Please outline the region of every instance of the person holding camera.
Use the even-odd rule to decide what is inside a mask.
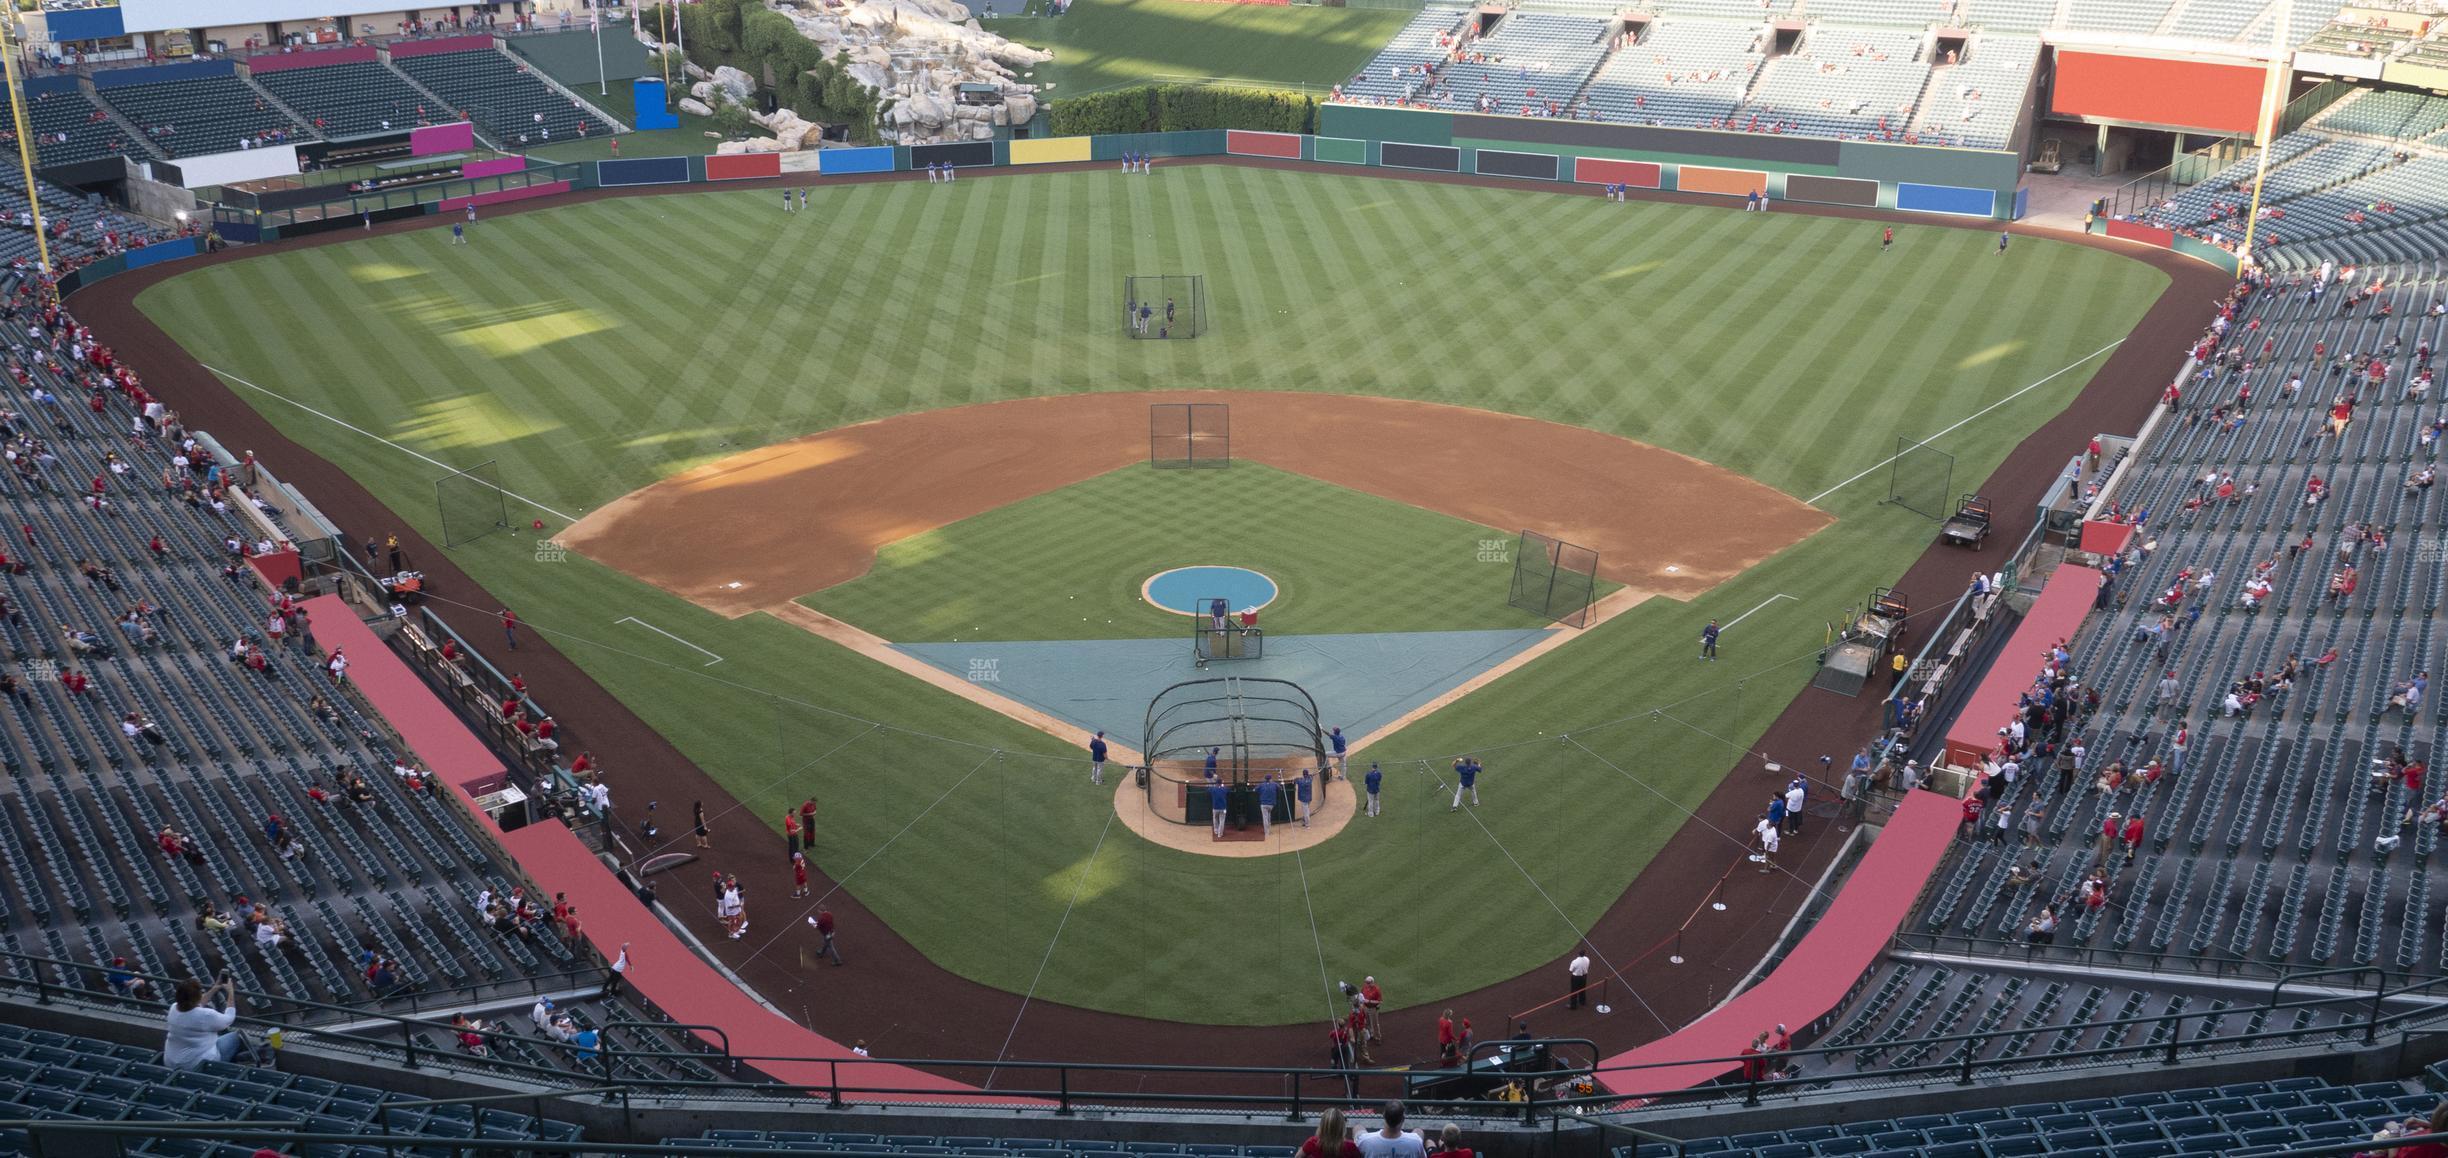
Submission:
[[[233,1029],[238,1015],[234,980],[226,974],[208,991],[192,978],[178,982],[173,1003],[167,1014],[163,1064],[171,1069],[192,1070],[209,1061],[231,1062],[240,1052],[243,1037]]]

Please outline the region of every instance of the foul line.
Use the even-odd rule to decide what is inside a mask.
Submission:
[[[990,762],[999,760],[1003,754],[999,749],[984,757],[957,781],[949,786],[891,837],[879,845],[847,873],[835,878],[831,886],[822,894],[813,898],[797,915],[797,919],[781,922],[782,929],[787,930],[796,926],[800,920],[811,920],[827,900],[844,888],[848,882],[900,839]],[[781,932],[777,931],[740,963],[744,966],[761,956],[781,940]]]
[[[1667,1021],[1646,1001],[1597,946],[1590,932],[1574,920],[1547,892],[1539,882],[1479,817],[1475,806],[1465,812],[1494,848],[1498,850],[1573,933],[1576,941],[1596,955],[1609,974],[1622,984],[1626,993],[1662,1028],[1671,1032],[1675,1027]],[[1446,787],[1441,772],[1433,771],[1423,759],[1416,769],[1423,777],[1431,780],[1440,800]]]
[[[1920,441],[1925,445],[1933,442],[2029,392],[2058,378],[2122,344],[2126,339],[2120,338],[2027,385]],[[1829,496],[1891,464],[1901,457],[1901,451],[1807,500],[1806,504],[1815,505]]]
[[[1048,944],[1029,988],[1025,993],[1006,1038],[995,1059],[998,1064],[1005,1059],[1031,1001],[1071,914],[1093,871],[1094,865],[1118,812],[1109,812],[1098,839],[1082,868],[1066,907]],[[989,1074],[981,1089],[990,1089],[998,1070]]]
[[[1328,1012],[1327,1021],[1331,1024],[1337,1021],[1336,1005],[1334,999],[1334,989],[1323,954],[1322,941],[1318,928],[1305,871],[1305,867],[1300,850],[1295,850],[1294,854],[1304,896],[1304,901],[1320,971],[1321,985]]]
[[[1721,625],[1720,632],[1730,629],[1744,619],[1773,603],[1777,599],[1795,600],[1797,597],[1782,593],[1776,593],[1749,610]]]
[[[341,427],[444,470],[459,474],[461,469],[426,455],[281,394],[258,385],[239,376],[199,362],[204,369],[224,379],[282,401]],[[564,521],[574,523],[577,518],[512,491],[497,487],[503,494]]]
[[[657,633],[713,658],[701,667],[709,667],[717,663],[723,662],[724,657],[635,617],[627,616],[613,621],[615,625],[622,623],[632,623]]]

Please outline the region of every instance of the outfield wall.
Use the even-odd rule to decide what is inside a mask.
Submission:
[[[930,166],[991,168],[1065,164],[1118,164],[1125,155],[1162,159],[1219,155],[1568,184],[1621,184],[1632,188],[1904,211],[1989,221],[2021,215],[2020,160],[2012,153],[1704,130],[1673,129],[1340,104],[1321,106],[1319,134],[1216,130],[823,149],[814,158],[819,176],[910,174]],[[784,175],[779,156],[769,155],[638,157],[556,164],[533,162],[521,173],[477,163],[459,181],[360,196],[338,193],[325,203],[255,213],[227,208],[214,211],[225,241],[260,241],[331,228],[330,219],[391,219],[416,213],[550,195],[554,191],[770,179]],[[418,129],[420,152],[440,150],[442,133],[466,134],[468,125]]]

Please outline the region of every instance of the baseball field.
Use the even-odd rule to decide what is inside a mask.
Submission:
[[[437,542],[435,478],[494,462],[514,526],[452,550],[451,559],[666,738],[762,826],[772,852],[753,933],[722,951],[735,966],[793,952],[801,904],[784,897],[778,813],[812,793],[824,809],[814,854],[823,875],[945,969],[1034,1001],[1210,1025],[1273,1025],[1327,1016],[1330,981],[1373,972],[1399,1007],[1465,994],[1556,958],[1619,894],[1811,675],[1825,625],[1923,551],[1933,524],[1882,500],[1899,433],[1955,454],[1955,488],[1972,490],[2022,437],[2065,407],[2168,283],[2148,265],[2079,245],[2025,237],[1999,257],[1992,232],[1905,224],[1883,254],[1875,222],[1227,164],[1178,164],[1144,176],[1078,171],[823,185],[791,216],[764,190],[612,197],[483,219],[457,247],[446,228],[396,231],[207,266],[147,289],[136,304],[291,439],[344,468],[408,527]],[[1298,854],[1220,859],[1140,839],[1065,737],[808,627],[811,614],[891,644],[1156,638],[1171,629],[1135,585],[1170,566],[1233,563],[1276,574],[1284,592],[1269,621],[1336,633],[1543,629],[1504,601],[1506,566],[1481,552],[1525,527],[1590,530],[1618,613],[1423,717],[1361,740],[1387,771],[1388,810]],[[1148,470],[1144,401],[1183,390],[1235,401],[1235,438],[1255,459],[1222,471]],[[1212,328],[1195,341],[1129,341],[1119,318],[1124,276],[1202,273]],[[601,751],[625,813],[655,800],[677,826],[697,779]],[[883,1010],[826,1009],[821,1029],[886,1042],[907,1018]],[[1480,807],[1448,812],[1449,763],[1461,751],[1485,761]],[[442,590],[439,610],[473,634],[495,609]],[[1730,624],[1718,663],[1698,662],[1693,639],[1708,618]],[[663,891],[676,909],[699,907],[691,872]],[[1357,398],[1402,414],[1335,409]]]

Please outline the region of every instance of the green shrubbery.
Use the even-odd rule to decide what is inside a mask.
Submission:
[[[846,52],[826,59],[819,45],[803,36],[785,15],[763,7],[755,0],[705,0],[701,3],[677,6],[680,25],[669,38],[685,41],[689,61],[708,71],[725,64],[740,69],[772,89],[778,106],[790,108],[807,121],[846,126],[853,140],[873,142],[880,108],[879,96],[848,76]],[[662,4],[639,9],[639,26],[660,38],[671,28],[672,13]]]
[[[1238,129],[1298,133],[1314,132],[1317,101],[1300,92],[1181,85],[1149,85],[1050,101],[1048,111],[1054,136],[1071,136],[1220,129]]]

